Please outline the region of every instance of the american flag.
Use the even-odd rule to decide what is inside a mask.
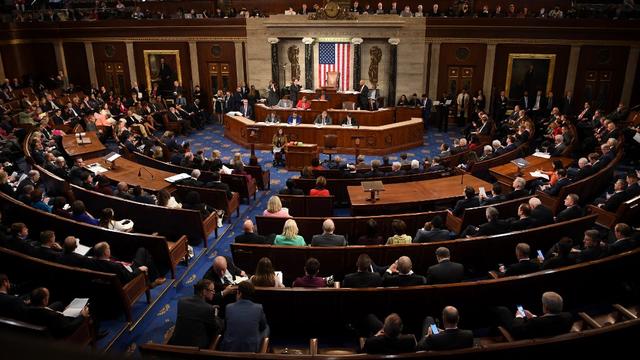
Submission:
[[[350,43],[321,42],[319,45],[319,74],[320,86],[325,86],[326,75],[327,71],[336,71],[340,73],[339,86],[339,90],[346,90],[350,88]]]

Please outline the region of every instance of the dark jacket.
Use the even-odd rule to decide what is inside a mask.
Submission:
[[[582,208],[578,205],[574,205],[574,206],[567,208],[563,210],[559,213],[557,214],[556,219],[557,222],[567,221],[569,220],[578,218],[583,216],[583,212]]]
[[[414,352],[416,348],[416,343],[414,335],[400,335],[395,338],[384,336],[374,336],[367,339],[363,347],[363,352],[369,354],[397,354]]]
[[[505,276],[514,276],[527,274],[535,272],[541,270],[538,264],[530,260],[524,260],[517,263],[512,264],[507,267],[505,272]]]
[[[383,279],[378,273],[366,272],[357,272],[355,273],[347,274],[345,277],[341,286],[344,288],[358,288],[381,287],[382,285]]]
[[[529,196],[529,193],[525,190],[514,190],[514,191],[506,195],[507,199],[507,200],[511,200],[520,198],[524,197]]]
[[[526,217],[524,218],[523,218],[511,221],[509,225],[509,231],[514,231],[525,230],[534,227],[536,222],[534,218],[530,217]]]
[[[257,304],[245,299],[241,299],[226,306],[226,326],[225,333],[220,346],[221,350],[225,351],[240,352],[257,352],[263,336],[268,334],[269,329],[264,311],[261,304]]]
[[[432,266],[428,268],[426,279],[427,284],[439,284],[454,283],[462,281],[464,278],[464,266],[461,264],[449,261],[450,260],[444,260],[437,264]]]
[[[237,236],[236,236],[234,241],[235,243],[254,244],[271,244],[266,237],[253,233],[248,233],[246,232],[242,234]]]
[[[479,197],[475,196],[471,198],[466,198],[458,201],[452,211],[455,216],[461,217],[464,213],[464,209],[469,208],[476,207],[480,206]]]
[[[0,293],[0,316],[9,318],[17,320],[25,320],[27,308],[23,300],[18,297],[8,294]]]
[[[455,329],[448,329],[438,333],[437,335],[424,336],[418,343],[418,350],[451,350],[472,347],[474,339],[473,332],[469,330]]]
[[[435,241],[449,240],[450,236],[449,235],[449,231],[445,229],[434,229],[431,230],[418,229],[416,235],[413,240],[413,243],[423,243]]]
[[[475,234],[475,236],[487,236],[499,234],[503,233],[508,231],[509,225],[505,220],[495,219],[495,220],[479,225],[479,230]]]
[[[29,307],[27,310],[27,320],[30,324],[45,326],[53,337],[59,338],[71,335],[84,321],[84,317],[80,316],[74,318],[65,316],[63,314],[45,307]]]
[[[383,279],[383,285],[386,287],[401,287],[408,286],[425,285],[426,281],[425,277],[414,273],[410,275],[393,274],[385,273]]]
[[[573,323],[571,313],[563,312],[556,315],[545,315],[529,319],[525,318],[516,318],[513,322],[511,330],[512,335],[517,339],[522,339],[555,336],[569,332]]]
[[[227,198],[227,199],[231,199],[233,195],[228,184],[221,182],[217,182],[213,181],[208,183],[207,182],[206,186],[213,189],[223,190],[226,192]]]
[[[615,193],[609,197],[603,205],[602,208],[607,211],[615,213],[620,205],[628,199],[627,195],[625,191],[621,191]]]
[[[544,191],[545,193],[553,196],[557,196],[560,192],[560,191],[564,186],[568,185],[572,182],[569,178],[565,177],[564,178],[558,179],[558,181],[552,186]]]
[[[212,340],[214,335],[222,331],[222,322],[215,314],[214,307],[206,302],[204,299],[198,296],[192,296],[179,299],[177,307],[177,316],[175,328],[173,335],[169,341],[169,345],[194,346],[201,348],[208,348]]]
[[[329,234],[321,234],[319,235],[314,235],[312,238],[311,246],[319,247],[338,246],[346,246],[347,244],[345,237],[341,235]]]
[[[531,218],[533,218],[535,222],[535,226],[541,226],[548,225],[554,223],[553,214],[550,209],[543,205],[539,205],[531,211]]]

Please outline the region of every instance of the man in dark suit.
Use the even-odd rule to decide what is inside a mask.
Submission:
[[[548,225],[554,223],[554,219],[552,211],[541,203],[540,199],[536,197],[529,198],[529,205],[531,209],[531,217],[534,220],[535,226],[541,226]]]
[[[27,307],[23,300],[16,296],[10,295],[11,288],[11,284],[7,275],[0,273],[0,316],[18,320],[24,320],[26,315]]]
[[[73,236],[67,236],[63,243],[63,248],[62,253],[58,259],[58,262],[65,265],[84,268],[89,269],[95,269],[95,261],[98,261],[92,258],[76,253],[75,252],[78,243],[78,239]]]
[[[395,286],[400,287],[407,286],[424,285],[426,281],[425,277],[412,272],[412,262],[410,258],[406,256],[402,256],[387,269],[383,277],[383,285],[386,287],[391,287]]]
[[[222,351],[241,352],[258,352],[262,338],[267,337],[270,331],[262,305],[252,302],[255,291],[254,285],[247,281],[243,281],[238,286],[235,303],[228,304],[226,307],[226,327],[224,336],[220,346]]]
[[[183,179],[178,182],[179,184],[184,185],[196,187],[202,187],[206,185],[202,181],[198,180],[201,174],[201,172],[199,169],[195,169],[191,171],[191,176],[187,178]]]
[[[32,256],[45,260],[50,261],[57,261],[61,255],[61,247],[55,240],[55,233],[49,230],[45,230],[40,233],[40,244],[34,244],[31,248],[29,252]]]
[[[499,219],[499,211],[494,207],[490,206],[485,210],[485,214],[487,222],[477,227],[470,225],[463,231],[461,235],[462,237],[475,236],[488,236],[503,233],[508,231],[508,224],[506,221]]]
[[[590,261],[598,259],[604,254],[604,250],[600,243],[600,235],[598,230],[586,230],[584,233],[583,242],[583,246],[580,248],[575,248],[571,250],[570,257],[575,258],[576,262],[578,263]]]
[[[304,195],[304,191],[301,189],[295,187],[295,183],[293,179],[292,180],[291,178],[286,180],[286,187],[280,190],[278,194],[287,195]]]
[[[347,113],[345,119],[342,120],[341,123],[342,126],[353,126],[357,127],[359,126],[357,121],[356,119],[352,117],[351,113]]]
[[[555,220],[558,222],[567,221],[578,218],[583,216],[583,210],[578,203],[579,202],[579,198],[577,194],[568,194],[564,201],[565,209],[558,213]]]
[[[241,234],[235,237],[234,241],[235,243],[252,244],[271,244],[266,237],[259,235],[254,232],[255,230],[253,222],[249,219],[246,219],[243,225],[243,230],[245,231]]]
[[[511,200],[528,196],[529,192],[525,190],[526,186],[526,181],[524,178],[520,177],[516,177],[513,182],[512,185],[513,189],[514,189],[511,193],[507,194],[507,200]]]
[[[177,307],[177,316],[175,328],[172,338],[168,342],[169,345],[189,346],[194,346],[207,349],[215,335],[222,332],[223,324],[222,320],[217,315],[217,308],[209,304],[213,299],[215,291],[213,283],[209,280],[204,279],[199,281],[194,287],[194,295],[179,299]]]
[[[542,303],[543,315],[537,316],[527,310],[519,311],[515,314],[515,319],[509,310],[505,307],[500,307],[496,309],[498,323],[506,328],[512,335],[515,339],[525,339],[556,336],[569,332],[573,323],[571,313],[566,312],[562,312],[563,306],[563,300],[561,296],[554,292],[545,292],[542,296]]]
[[[167,279],[159,275],[151,256],[146,249],[140,248],[136,251],[136,255],[130,264],[126,264],[115,260],[111,258],[110,245],[106,242],[100,242],[94,246],[93,253],[96,260],[94,263],[95,270],[110,273],[117,275],[121,282],[125,285],[139,274],[143,272],[147,274],[151,287],[155,287],[164,283]]]
[[[552,148],[548,149],[548,154],[549,152],[550,156],[555,157],[562,156],[567,147],[567,145],[565,144],[563,135],[558,134],[560,135],[555,135],[554,140],[554,144]]]
[[[449,240],[450,237],[449,230],[443,228],[443,222],[442,218],[438,214],[430,221],[425,223],[424,228],[418,229],[416,235],[413,240],[413,243],[424,243],[428,242],[445,240]]]
[[[221,182],[220,178],[220,174],[217,172],[213,172],[212,176],[212,181],[206,184],[207,187],[210,188],[214,189],[223,190],[226,192],[227,199],[231,199],[233,195],[228,184]]]
[[[437,334],[433,332],[431,325],[435,325],[435,320],[428,315],[423,324],[423,337],[418,343],[418,350],[452,350],[472,347],[474,340],[473,331],[458,329],[459,315],[458,310],[452,306],[448,306],[443,309],[442,317],[444,329],[439,329]]]
[[[322,227],[323,229],[323,234],[313,236],[312,241],[310,245],[313,247],[343,246],[347,246],[347,243],[344,236],[340,235],[336,235],[333,233],[335,230],[335,226],[334,222],[330,219],[326,219],[323,223]]]
[[[627,188],[625,192],[626,194],[627,200],[633,199],[634,198],[640,195],[640,185],[638,177],[638,173],[635,171],[629,171],[626,176]]]
[[[498,182],[492,183],[491,197],[483,196],[482,193],[479,195],[480,201],[480,206],[492,205],[500,203],[506,200],[506,195],[503,194],[503,190],[502,185]]]
[[[618,223],[614,228],[614,235],[616,240],[612,243],[606,246],[606,256],[612,255],[621,254],[620,253],[634,249],[637,245],[636,241],[632,238],[633,232],[632,228],[628,225],[624,223]]]
[[[568,168],[568,174],[571,175],[573,169],[574,174],[573,174],[572,178],[574,181],[578,181],[587,177],[595,173],[595,171],[593,167],[587,158],[580,158],[578,161],[578,167],[577,171],[573,168]]]
[[[495,115],[494,120],[495,120],[497,124],[499,124],[504,120],[509,102],[509,98],[506,95],[504,90],[502,90],[496,100],[494,106],[494,111]]]
[[[27,309],[26,318],[28,322],[37,325],[45,326],[53,337],[60,338],[71,335],[89,316],[89,310],[86,306],[81,310],[79,315],[75,317],[70,317],[63,315],[60,311],[65,310],[61,308],[57,309],[53,309],[49,307],[49,299],[50,295],[48,289],[43,287],[34,289],[31,294],[30,305]]]
[[[476,207],[480,206],[480,202],[478,197],[476,196],[474,188],[471,186],[466,186],[464,190],[465,199],[459,200],[456,204],[452,212],[455,216],[460,217],[463,215],[465,209],[468,208]]]
[[[425,131],[428,127],[428,124],[430,117],[433,104],[432,100],[426,95],[428,94],[422,94],[422,98],[419,103],[418,106],[420,106],[422,110],[422,114],[423,124]]]
[[[571,91],[567,91],[565,96],[561,104],[561,113],[568,116],[572,116],[574,113],[575,100],[574,99]]]
[[[375,159],[371,161],[371,170],[363,174],[363,177],[381,177],[385,176],[384,172],[383,172],[379,169],[381,165],[380,160]]]
[[[370,335],[365,342],[362,351],[368,354],[396,354],[414,352],[416,348],[416,341],[413,335],[402,335],[403,325],[401,318],[397,314],[393,313],[385,318],[384,325],[374,314],[369,314],[366,321]]]
[[[538,271],[540,269],[538,264],[529,258],[530,254],[530,246],[525,243],[519,243],[516,247],[516,257],[519,261],[517,263],[509,265],[504,272],[504,276],[514,276],[526,274]]]
[[[215,293],[216,300],[221,299],[229,294],[222,291],[225,290],[236,281],[236,277],[247,277],[246,273],[242,270],[234,265],[231,259],[225,256],[220,255],[220,256],[215,257],[211,267],[204,276],[204,279],[210,280],[214,283],[216,294]]]
[[[620,205],[625,201],[628,200],[627,195],[625,191],[626,185],[626,181],[622,179],[618,179],[614,185],[614,193],[607,199],[597,199],[596,202],[600,200],[597,206],[607,211],[615,213]]]
[[[448,248],[444,247],[439,247],[436,251],[436,257],[438,262],[439,263],[428,268],[426,279],[427,284],[444,284],[461,282],[464,278],[464,265],[450,261],[450,252]]]
[[[554,185],[545,185],[541,188],[543,191],[545,193],[552,196],[557,196],[560,192],[563,187],[568,185],[572,182],[567,176],[567,172],[565,168],[556,169],[556,173],[558,178]]]
[[[510,221],[509,228],[510,231],[514,231],[525,230],[533,227],[535,223],[535,219],[531,218],[531,209],[529,205],[523,202],[518,208],[518,219],[514,219]]]
[[[342,287],[347,288],[357,288],[382,287],[382,277],[377,273],[372,271],[372,262],[370,257],[366,254],[361,254],[358,258],[356,265],[358,269],[356,273],[347,274],[343,280]]]
[[[369,108],[369,89],[366,84],[365,80],[360,80],[359,86],[358,107],[363,110],[368,110]]]

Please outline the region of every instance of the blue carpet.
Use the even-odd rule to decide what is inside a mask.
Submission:
[[[271,171],[271,190],[259,192],[255,201],[251,200],[250,204],[241,206],[241,217],[232,217],[232,223],[219,230],[220,237],[216,240],[213,235],[209,239],[210,249],[195,248],[196,255],[188,268],[183,263],[178,268],[175,283],[169,283],[152,290],[152,298],[157,301],[132,331],[126,330],[113,344],[111,351],[136,353],[137,344],[152,342],[159,343],[163,341],[167,333],[175,324],[177,302],[180,297],[192,295],[193,290],[192,286],[202,277],[210,266],[214,257],[218,255],[230,255],[229,244],[233,242],[234,237],[242,232],[242,224],[245,218],[253,218],[262,212],[270,196],[278,191],[284,186],[286,179],[299,173],[272,167],[270,151],[258,151],[257,155],[260,164]],[[188,138],[180,136],[179,141],[189,141],[194,152],[202,149],[208,157],[213,149],[222,151],[223,161],[229,161],[236,152],[241,152],[246,163],[250,155],[249,150],[234,143],[224,137],[222,125],[209,125],[204,130],[193,133]],[[409,159],[422,159],[426,156],[431,157],[439,153],[438,147],[443,141],[451,145],[451,139],[460,136],[456,126],[451,126],[448,134],[430,131],[424,135],[424,146],[389,154],[390,161],[398,160],[401,153],[407,152]],[[110,330],[109,336],[99,342],[98,347],[103,348],[108,345],[122,328],[124,319],[102,323],[102,328]],[[142,299],[134,305],[134,319],[139,319],[148,305]],[[347,216],[349,211],[337,210],[335,216]],[[340,155],[349,162],[354,162],[354,155]],[[378,157],[366,156],[366,162]],[[255,269],[243,269],[250,273]]]

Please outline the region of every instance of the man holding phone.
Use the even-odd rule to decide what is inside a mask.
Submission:
[[[473,332],[469,330],[463,330],[458,328],[459,316],[458,310],[452,306],[448,306],[443,309],[442,318],[444,326],[444,330],[438,329],[432,317],[428,316],[423,323],[423,337],[418,343],[418,350],[451,350],[472,347],[474,340]]]

